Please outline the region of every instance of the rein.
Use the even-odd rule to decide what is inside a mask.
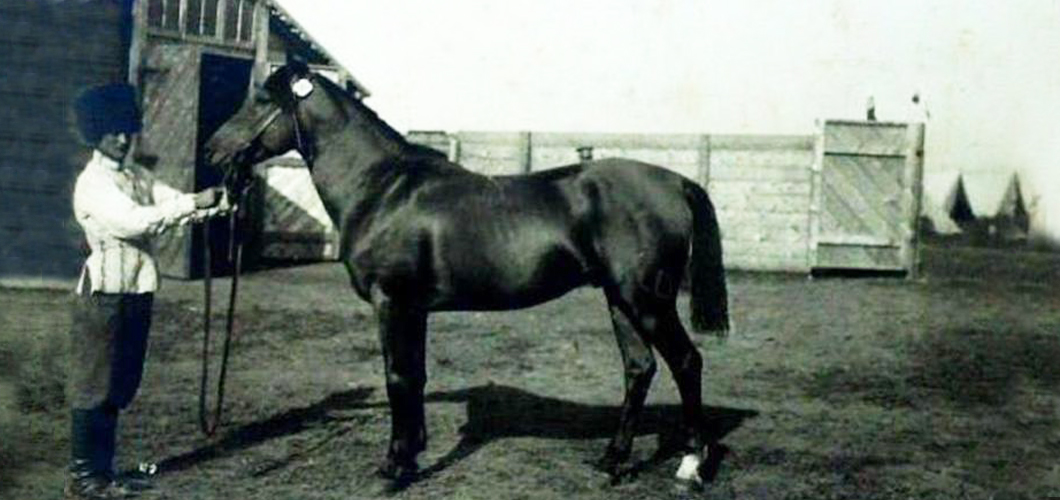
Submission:
[[[241,273],[243,241],[237,233],[239,212],[245,200],[248,187],[242,187],[237,192],[236,207],[229,217],[229,262],[233,263],[233,272],[226,315],[225,334],[222,350],[222,358],[218,376],[215,399],[215,404],[211,417],[207,407],[207,390],[209,383],[209,360],[212,307],[212,270],[210,236],[209,222],[203,224],[204,306],[202,358],[199,398],[199,422],[201,431],[208,436],[214,435],[222,419],[225,383],[234,327],[234,316],[236,304],[239,277]]]
[[[241,273],[243,250],[243,241],[239,234],[239,212],[243,207],[251,182],[244,181],[237,175],[228,174],[222,183],[234,185],[236,193],[235,208],[229,217],[229,233],[228,260],[233,266],[233,271],[225,324],[225,334],[212,414],[207,407],[209,379],[209,369],[212,304],[212,271],[210,235],[208,220],[203,223],[204,304],[202,357],[199,396],[199,423],[201,431],[208,437],[214,436],[222,420],[226,375],[234,328],[234,318],[237,296],[239,277]],[[290,115],[293,122],[298,151],[306,158],[307,162],[313,161],[304,150],[301,127],[295,110]],[[257,139],[282,113],[283,109],[278,106],[255,130],[252,141]]]

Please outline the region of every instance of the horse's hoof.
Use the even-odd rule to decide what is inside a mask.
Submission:
[[[690,453],[683,456],[679,467],[675,474],[676,478],[683,483],[697,487],[701,487],[704,483],[701,470],[702,466],[705,461],[698,454]]]
[[[613,484],[620,482],[621,478],[627,471],[623,470],[623,464],[627,461],[621,454],[608,451],[598,459],[588,462],[594,469],[610,476],[610,483]]]
[[[391,494],[399,492],[407,488],[416,481],[419,475],[418,468],[415,464],[407,465],[399,465],[391,461],[387,461],[377,469],[377,476],[382,480],[380,484],[381,493]]]

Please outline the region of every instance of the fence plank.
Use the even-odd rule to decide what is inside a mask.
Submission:
[[[827,121],[824,129],[825,139],[825,154],[846,154],[872,156],[905,156],[907,149],[907,139],[906,124],[898,123]]]
[[[637,149],[697,149],[699,138],[699,134],[628,134],[606,133],[570,133],[534,132],[535,144],[540,147],[551,148],[564,148],[575,149],[581,146],[592,146],[596,148]]]

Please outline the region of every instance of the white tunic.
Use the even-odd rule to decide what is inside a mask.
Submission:
[[[91,292],[118,293],[147,293],[157,291],[159,284],[159,272],[155,256],[155,238],[168,228],[205,218],[216,213],[217,209],[201,210],[196,209],[193,195],[183,193],[154,178],[147,170],[134,166],[122,166],[95,150],[92,157],[78,177],[74,188],[73,205],[75,217],[82,228],[91,252],[84,265],[77,287],[78,294],[84,293],[86,278],[90,278]]]

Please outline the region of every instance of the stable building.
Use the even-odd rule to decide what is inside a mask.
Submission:
[[[77,276],[83,257],[82,234],[71,212],[73,182],[91,152],[77,139],[69,106],[84,87],[127,80],[139,89],[144,120],[140,151],[160,158],[152,168],[160,178],[185,191],[216,184],[221,174],[204,162],[203,144],[216,129],[240,107],[253,83],[258,82],[293,55],[359,97],[368,96],[368,92],[274,0],[93,0],[69,1],[9,0],[0,5],[0,89],[0,242],[0,286],[69,286]],[[337,237],[298,158],[282,158],[256,169],[266,182],[252,204],[256,250],[250,253],[289,258],[333,258]],[[160,258],[164,275],[189,279],[202,274],[202,226],[171,230],[161,243]],[[212,247],[222,256],[227,240],[227,224],[217,220],[210,226]],[[215,259],[223,269],[224,259]]]

